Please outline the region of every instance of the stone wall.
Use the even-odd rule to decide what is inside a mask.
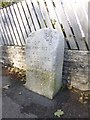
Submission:
[[[90,56],[89,58],[90,54],[90,51],[86,51],[70,50],[65,50],[64,57],[63,74],[63,83],[68,83],[72,85],[72,86],[76,88],[84,91],[89,90],[90,90],[89,76],[90,70],[89,71]],[[3,46],[2,49],[2,56],[0,56],[0,61],[4,63],[5,65],[9,65],[14,66],[18,68],[26,70],[25,55],[25,47],[11,46]]]
[[[5,65],[9,65],[12,66],[12,65],[18,68],[22,69],[26,69],[25,56],[25,47],[13,46],[2,46],[2,59]]]

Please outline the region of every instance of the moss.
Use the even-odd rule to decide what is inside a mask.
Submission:
[[[47,79],[51,78],[49,77],[54,78],[55,74],[56,73],[52,72],[41,69],[34,68],[30,67],[31,68],[27,70],[30,71],[34,73],[35,75],[39,74],[38,75],[42,76],[43,79]]]

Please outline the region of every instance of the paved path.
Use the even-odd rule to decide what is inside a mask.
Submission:
[[[7,89],[3,89],[3,99],[2,97],[3,103],[2,109],[3,114],[3,118],[55,118],[54,113],[56,111],[59,109],[63,110],[64,111],[64,115],[60,118],[88,118],[89,111],[90,105],[89,103],[85,104],[83,104],[78,101],[79,97],[80,96],[76,93],[72,92],[69,90],[65,88],[58,93],[53,100],[49,100],[49,99],[32,92],[26,89],[23,85],[19,80],[11,79],[11,77],[9,75],[3,74],[3,79],[2,77],[3,85],[3,86],[8,85],[10,85],[11,86]]]

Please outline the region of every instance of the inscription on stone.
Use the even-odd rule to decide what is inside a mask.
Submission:
[[[31,33],[27,40],[26,47],[26,69],[27,67],[26,74],[26,83],[25,85],[28,89],[33,91],[39,94],[47,97],[51,99],[53,98],[56,93],[57,93],[60,88],[62,84],[62,69],[63,65],[64,47],[64,39],[61,33],[58,31],[54,29],[53,29],[46,28],[42,29],[33,33]]]

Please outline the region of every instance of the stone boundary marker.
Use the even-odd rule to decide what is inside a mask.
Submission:
[[[61,87],[62,83],[62,70],[63,66],[64,50],[64,39],[62,34],[57,30],[55,29],[45,28],[40,30],[39,30],[30,34],[31,35],[27,38],[26,47],[26,82],[25,87],[32,91],[33,91],[49,98],[52,99],[54,96],[58,91]]]
[[[64,54],[64,59],[63,70],[62,79],[65,84],[69,83],[71,85],[76,88],[81,90],[84,91],[90,90],[90,79],[89,81],[90,75],[90,51],[83,51],[73,50],[69,50],[65,49]],[[2,58],[4,65],[8,65],[12,66],[12,65],[18,68],[26,70],[26,64],[25,51],[25,47],[23,46],[24,47],[14,46],[0,46],[2,49],[2,56],[0,56],[0,61]]]

